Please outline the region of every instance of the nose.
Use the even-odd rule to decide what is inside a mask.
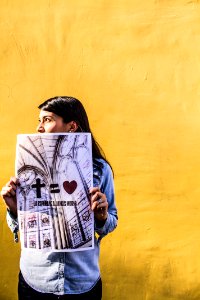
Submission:
[[[45,131],[45,130],[43,126],[42,122],[40,122],[36,129],[36,131],[40,133],[44,133]]]

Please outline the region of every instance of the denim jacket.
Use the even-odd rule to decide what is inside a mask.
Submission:
[[[20,268],[25,280],[31,287],[40,292],[47,293],[53,293],[58,295],[69,294],[78,294],[86,292],[93,288],[100,277],[99,262],[99,248],[101,239],[116,228],[117,224],[117,211],[115,203],[114,189],[112,172],[110,166],[102,159],[95,159],[93,163],[93,186],[99,186],[100,190],[106,195],[108,203],[108,215],[107,219],[102,227],[99,227],[99,223],[95,222],[95,231],[100,238],[94,237],[94,249],[90,250],[70,252],[55,252],[43,250],[36,250],[22,249],[20,261]],[[16,233],[18,229],[18,224],[17,219],[14,219],[8,211],[7,216],[7,222],[12,232]]]

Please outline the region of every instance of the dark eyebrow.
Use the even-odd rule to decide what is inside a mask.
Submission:
[[[48,118],[53,118],[53,116],[45,115],[44,117],[43,115],[41,119]]]

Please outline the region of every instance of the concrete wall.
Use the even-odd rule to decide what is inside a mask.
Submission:
[[[86,108],[95,136],[104,149],[114,169],[117,201],[119,212],[119,226],[117,230],[102,241],[101,257],[100,261],[104,285],[103,300],[133,300],[191,300],[200,299],[200,239],[199,235],[200,217],[200,157],[199,153],[200,143],[200,27],[199,23],[200,13],[199,1],[173,0],[106,0],[36,0],[32,1],[18,0],[1,0],[0,7],[0,145],[0,186],[4,184],[14,172],[16,133],[35,133],[38,117],[37,105],[47,98],[57,95],[71,95],[81,99]],[[1,200],[0,209],[0,300],[16,300],[17,275],[20,246],[13,243],[13,238],[7,227],[5,220],[5,206]]]

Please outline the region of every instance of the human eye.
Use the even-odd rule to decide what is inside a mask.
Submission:
[[[52,121],[51,117],[44,117],[44,122],[47,123],[51,122]]]

